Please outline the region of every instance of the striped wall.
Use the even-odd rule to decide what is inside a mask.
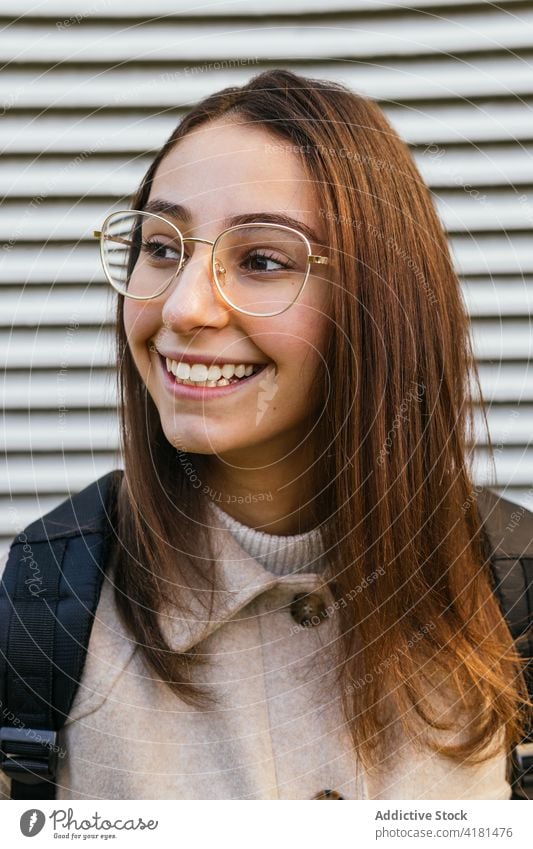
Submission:
[[[189,105],[214,90],[243,82],[263,68],[283,66],[305,74],[338,80],[377,99],[397,130],[409,143],[447,229],[470,315],[495,453],[495,476],[480,431],[473,464],[477,483],[489,482],[516,502],[533,508],[533,329],[533,3],[519,2],[380,2],[376,0],[255,0],[193,4],[177,0],[91,0],[87,2],[2,0],[0,7],[0,197],[0,346],[6,366],[2,382],[4,452],[0,462],[0,549],[27,523],[120,462],[114,406],[111,336],[114,295],[106,289],[92,233],[107,212],[126,203],[150,161]]]

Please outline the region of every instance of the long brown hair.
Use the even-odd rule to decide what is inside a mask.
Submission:
[[[340,628],[338,671],[344,709],[359,756],[369,764],[398,716],[408,734],[420,720],[432,729],[453,728],[430,693],[436,683],[448,695],[457,726],[467,731],[456,745],[441,746],[429,734],[427,744],[454,759],[473,762],[493,753],[485,748],[499,731],[506,747],[515,744],[523,733],[525,694],[520,662],[492,591],[467,454],[473,431],[474,395],[482,396],[469,338],[469,326],[445,236],[428,191],[405,145],[374,102],[331,81],[308,78],[278,68],[256,75],[245,86],[227,88],[204,99],[184,117],[154,159],[130,205],[142,210],[159,164],[180,139],[219,117],[263,127],[297,152],[314,186],[337,273],[331,303],[333,325],[324,374],[330,378],[319,425],[316,517],[329,559],[329,576],[336,595]],[[175,449],[164,437],[157,410],[133,363],[123,326],[123,300],[119,297],[116,330],[124,476],[118,500],[115,594],[121,617],[140,647],[146,663],[183,700],[201,707],[213,698],[194,681],[195,650],[182,654],[170,651],[157,620],[163,600],[171,596],[179,611],[182,574],[208,603],[214,585],[205,496],[192,486]]]

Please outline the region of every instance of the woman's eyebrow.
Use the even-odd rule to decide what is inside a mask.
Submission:
[[[224,221],[224,226],[229,227],[234,225],[261,221],[274,224],[281,224],[295,228],[307,236],[310,241],[322,244],[314,230],[308,225],[283,213],[265,212],[254,212],[231,216]],[[191,224],[193,219],[190,210],[185,206],[163,199],[154,199],[145,203],[144,212],[165,213],[179,220],[185,224]]]
[[[186,206],[162,199],[154,199],[147,202],[143,208],[143,211],[157,213],[166,213],[175,218],[179,219],[185,223],[188,224],[192,222],[192,215]]]

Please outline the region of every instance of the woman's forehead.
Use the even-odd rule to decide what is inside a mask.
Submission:
[[[208,183],[213,189],[246,187],[248,192],[270,192],[286,196],[295,192],[305,195],[309,190],[309,179],[300,156],[291,150],[291,146],[274,137],[261,126],[220,125],[218,130],[211,126],[187,135],[178,141],[158,166],[154,180],[170,182],[174,184],[205,187]]]
[[[316,231],[323,229],[312,181],[308,177],[298,156],[279,142],[275,142],[271,134],[259,127],[223,126],[217,134],[213,128],[185,136],[166,156],[158,167],[151,186],[149,201],[162,197],[185,206],[190,214],[190,219],[182,224],[201,223],[207,220],[223,221],[233,215],[262,211],[274,213],[284,212],[303,222]]]

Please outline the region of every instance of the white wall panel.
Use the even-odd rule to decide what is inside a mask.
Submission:
[[[220,88],[243,84],[262,63],[257,62],[245,66],[229,69],[208,71],[195,75],[179,70],[171,77],[167,63],[158,69],[147,64],[146,69],[89,69],[73,67],[69,70],[55,69],[38,75],[32,70],[13,70],[10,82],[5,74],[0,81],[0,102],[22,109],[59,109],[138,108],[148,103],[154,108],[184,107]],[[373,60],[369,57],[335,67],[335,79],[373,98],[389,102],[398,101],[442,100],[455,98],[533,96],[533,61],[528,58],[486,58],[477,55],[464,64],[449,56],[426,59],[422,61],[395,59]],[[321,66],[308,62],[297,65],[302,74],[314,76]],[[279,61],[264,62],[264,67],[279,66]],[[293,34],[289,42],[296,46],[299,38]],[[277,33],[274,28],[271,33],[273,42],[277,42]],[[357,50],[357,42],[354,38],[353,49]],[[321,39],[317,31],[316,42]]]

